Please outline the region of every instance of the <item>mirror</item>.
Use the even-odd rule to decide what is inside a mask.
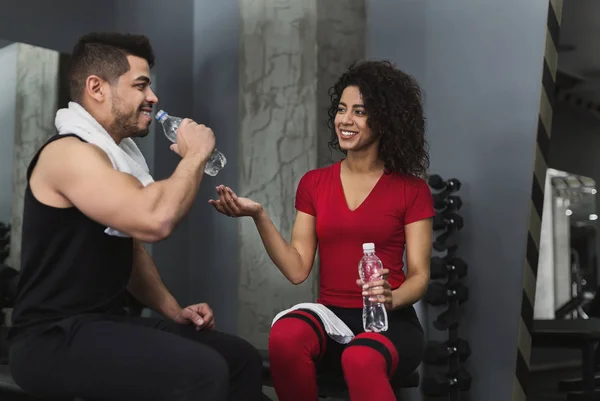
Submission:
[[[559,41],[557,45],[558,59],[553,95],[554,99],[551,131],[546,162],[548,168],[543,185],[544,199],[540,228],[539,255],[533,316],[531,357],[529,367],[531,372],[529,395],[531,400],[570,399],[576,391],[581,391],[588,386],[588,391],[593,392],[594,358],[593,349],[585,351],[585,333],[600,332],[600,299],[598,269],[598,254],[600,250],[600,236],[598,232],[599,203],[597,197],[600,168],[597,153],[600,148],[600,53],[596,50],[600,44],[600,20],[596,17],[600,11],[600,3],[589,1],[563,3]],[[592,376],[588,382],[581,381],[587,370]],[[544,71],[545,77],[544,87],[548,88],[548,71]]]
[[[538,319],[572,319],[589,317],[585,310],[595,295],[597,278],[596,266],[597,256],[597,234],[596,181],[591,178],[549,168],[547,174],[540,246],[540,259],[538,267],[538,276],[534,317]]]

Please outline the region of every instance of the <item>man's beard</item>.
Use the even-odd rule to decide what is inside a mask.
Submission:
[[[117,133],[122,137],[143,137],[147,136],[150,128],[142,129],[138,126],[139,122],[139,117],[142,112],[140,106],[137,112],[131,113],[126,113],[122,111],[120,99],[114,99],[112,103],[112,111],[115,118],[110,131]]]

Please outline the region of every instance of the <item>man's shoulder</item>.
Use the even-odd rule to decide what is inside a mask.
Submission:
[[[55,163],[63,165],[71,160],[81,161],[99,157],[108,160],[106,153],[96,146],[87,142],[75,135],[63,135],[47,143],[40,151],[40,161]]]
[[[57,183],[67,183],[71,180],[81,178],[99,173],[107,168],[112,168],[112,164],[107,154],[97,146],[81,140],[75,136],[66,136],[48,143],[44,147],[40,149],[39,154],[32,161],[28,169],[28,177],[33,179],[37,174],[37,179],[45,180],[60,185]]]

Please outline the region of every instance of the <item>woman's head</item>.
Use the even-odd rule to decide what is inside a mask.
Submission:
[[[396,68],[388,61],[367,61],[352,65],[338,80],[329,92],[331,100],[328,125],[331,131],[332,139],[329,144],[331,148],[339,150],[345,153],[363,151],[377,146],[379,158],[383,161],[387,171],[416,175],[420,175],[428,169],[429,161],[427,145],[424,137],[425,123],[420,88],[415,79]]]

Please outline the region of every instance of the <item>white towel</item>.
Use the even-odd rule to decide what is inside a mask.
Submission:
[[[135,177],[141,182],[144,187],[155,181],[149,173],[149,169],[144,157],[135,142],[130,138],[125,138],[118,145],[103,127],[80,105],[74,102],[69,102],[68,107],[58,110],[56,114],[55,123],[59,135],[74,134],[87,142],[95,145],[102,149],[108,156],[112,164],[114,169],[131,175]],[[124,237],[129,236],[109,227],[104,232],[109,235]]]
[[[324,325],[326,333],[335,341],[342,344],[346,344],[354,338],[354,334],[346,324],[324,305],[316,303],[301,303],[283,311],[276,315],[272,323],[272,325],[281,317],[291,311],[299,309],[307,309],[315,312],[320,318]]]

